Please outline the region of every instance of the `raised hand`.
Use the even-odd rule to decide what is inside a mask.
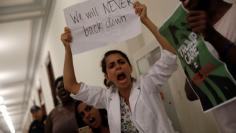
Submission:
[[[63,43],[65,47],[70,47],[70,43],[72,42],[72,37],[71,30],[67,27],[64,28],[64,33],[61,34],[61,40]]]
[[[200,34],[204,35],[202,36],[207,36],[207,34],[210,28],[212,28],[212,27],[209,20],[207,13],[204,11],[190,11],[187,17],[187,21],[193,32]]]
[[[70,92],[74,94],[78,93],[78,92],[80,89],[80,85],[76,80],[74,71],[72,55],[70,44],[72,41],[72,37],[71,30],[67,27],[64,28],[64,33],[61,34],[61,41],[63,42],[65,49],[65,58],[64,63],[63,76],[64,76],[63,80],[65,89]]]
[[[136,1],[133,5],[134,9],[135,9],[135,13],[139,16],[140,16],[140,19],[142,22],[143,23],[148,19],[147,14],[147,9],[146,5],[139,3],[141,2]]]
[[[148,16],[147,13],[147,9],[146,5],[142,4],[137,1],[133,4],[134,10],[135,8],[135,12],[139,17],[140,15],[140,19],[143,24],[150,30],[157,40],[162,47],[162,48],[167,50],[173,53],[174,54],[175,54],[175,50],[165,38],[165,37],[162,36],[159,32],[158,28],[151,20]]]

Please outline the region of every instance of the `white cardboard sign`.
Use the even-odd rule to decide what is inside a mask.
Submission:
[[[133,8],[133,4],[132,0],[89,0],[84,2],[76,4],[64,9],[64,13],[67,25],[71,29],[73,38],[72,45],[72,53],[75,54],[90,50],[96,48],[103,46],[109,43],[121,42],[134,37],[141,33],[141,24],[139,18],[135,13]]]

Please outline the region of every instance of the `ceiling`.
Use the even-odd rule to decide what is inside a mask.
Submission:
[[[22,125],[25,114],[29,101],[29,97],[34,84],[35,76],[41,53],[42,47],[42,43],[45,31],[48,18],[49,11],[51,6],[52,0],[0,0],[0,96],[4,97],[4,102],[6,106],[10,116],[13,122],[16,132],[22,132]],[[0,112],[0,132],[8,133],[9,130]]]

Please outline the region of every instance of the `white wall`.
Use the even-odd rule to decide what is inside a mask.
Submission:
[[[63,9],[68,6],[73,4],[79,2],[79,0],[56,0],[55,6],[52,11],[50,15],[50,21],[48,25],[45,42],[45,46],[44,51],[42,55],[41,66],[39,72],[39,79],[41,83],[46,104],[46,109],[48,113],[54,108],[52,99],[50,86],[49,86],[45,63],[47,59],[48,54],[50,54],[54,71],[55,78],[61,76],[63,72],[64,54],[64,48],[60,40],[60,36],[66,24],[64,18],[63,13]],[[169,81],[169,84],[173,98],[181,128],[183,133],[216,133],[216,127],[215,122],[211,115],[211,113],[205,114],[201,111],[200,105],[198,101],[194,102],[189,102],[186,98],[184,90],[184,85],[185,77],[180,66],[179,68],[174,74]],[[75,73],[78,81],[82,81],[94,85],[103,85],[103,81],[104,77],[102,71],[101,73],[100,61],[105,51],[112,49],[119,49],[127,53],[129,57],[133,56],[137,50],[153,41],[154,37],[150,33],[144,26],[143,28],[143,34],[135,38],[119,44],[120,45],[110,45],[84,53],[74,56],[74,61]],[[179,2],[176,0],[139,0],[142,2],[147,4],[148,8],[148,13],[149,15],[159,27],[167,18],[176,7]]]
[[[27,109],[27,112],[24,114],[26,114],[23,119],[22,126],[24,128],[22,128],[24,133],[28,132],[29,128],[30,125],[33,119],[32,120],[32,116],[30,112],[30,108],[34,105],[34,101],[36,105],[40,106],[39,98],[38,94],[38,90],[36,90],[40,87],[37,85],[33,85],[36,87],[32,88],[32,89],[30,97],[29,102]]]

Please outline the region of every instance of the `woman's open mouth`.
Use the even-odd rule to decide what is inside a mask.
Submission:
[[[95,118],[93,117],[92,116],[89,120],[89,123],[92,124],[95,122]]]
[[[126,75],[126,74],[122,72],[123,73],[119,73],[117,76],[117,80],[120,81],[125,80],[127,76]]]
[[[89,118],[89,125],[94,128],[95,128],[96,123],[96,119],[94,117],[90,117],[92,118]]]

